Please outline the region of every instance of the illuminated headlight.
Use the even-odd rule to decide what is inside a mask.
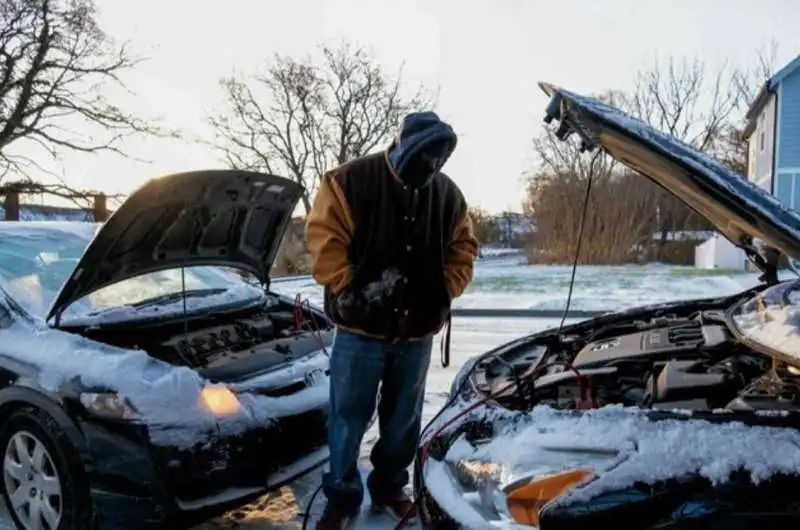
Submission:
[[[104,392],[100,393],[83,393],[79,396],[81,402],[91,414],[104,418],[122,420],[130,420],[140,418],[139,414],[127,398],[120,397],[118,394],[111,392]]]
[[[237,414],[241,409],[241,404],[236,396],[228,387],[220,385],[210,385],[203,388],[200,394],[200,402],[202,406],[217,416],[227,416]]]
[[[512,464],[470,459],[447,462],[446,466],[453,479],[452,483],[457,485],[460,490],[458,495],[490,524],[512,523],[534,527],[538,526],[541,511],[547,504],[575,488],[591,481],[598,475],[619,463],[621,459],[618,451],[609,449],[579,448],[553,448],[533,447],[530,454],[517,460]],[[431,484],[428,488],[435,498],[437,486]]]

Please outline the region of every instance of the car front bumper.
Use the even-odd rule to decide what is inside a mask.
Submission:
[[[145,427],[111,422],[87,422],[81,425],[90,449],[87,466],[97,529],[131,530],[183,526],[208,519],[244,504],[325,464],[328,459],[326,428],[328,411],[327,406],[292,416],[287,416],[268,426],[249,430],[238,436],[212,437],[208,443],[188,449],[150,444]]]
[[[601,494],[588,501],[561,506],[550,506],[541,511],[539,527],[515,524],[486,517],[453,482],[447,480],[443,473],[429,473],[430,467],[426,466],[423,479],[415,483],[415,496],[419,504],[422,528],[426,530],[491,530],[497,528],[531,528],[537,530],[591,530],[599,528],[624,528],[640,530],[660,529],[681,530],[702,528],[706,530],[729,530],[794,529],[800,525],[800,505],[797,501],[795,493],[800,485],[800,475],[775,475],[755,485],[747,472],[735,472],[724,484],[714,484],[702,476],[691,475],[651,484],[639,484],[626,488]],[[436,461],[440,471],[443,464]]]

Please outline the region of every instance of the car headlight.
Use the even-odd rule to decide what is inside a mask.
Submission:
[[[228,387],[221,385],[208,385],[201,390],[200,395],[200,402],[202,406],[217,416],[227,416],[237,414],[241,409],[241,404],[237,397]]]
[[[577,448],[560,447],[556,448],[535,447],[525,456],[510,463],[498,463],[484,460],[464,459],[447,463],[450,471],[461,490],[462,498],[487,520],[533,526],[538,526],[541,511],[546,505],[574,488],[589,482],[604,471],[618,464],[621,459],[619,451],[611,449]]]
[[[127,398],[124,398],[113,392],[89,392],[80,394],[80,401],[91,414],[108,419],[125,420],[139,419],[140,415]]]

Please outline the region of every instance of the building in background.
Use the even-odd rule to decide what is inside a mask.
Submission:
[[[776,196],[784,204],[792,208],[800,210],[800,55],[772,76],[759,90],[746,115],[747,122],[744,131],[744,136],[748,143],[748,163],[747,178]]]
[[[800,210],[800,55],[768,79],[759,90],[746,115],[746,123],[743,135],[748,144],[747,163],[747,178],[772,194],[786,206]],[[695,267],[707,269],[743,269],[748,267],[745,253],[722,236],[716,235],[698,246],[695,251]]]

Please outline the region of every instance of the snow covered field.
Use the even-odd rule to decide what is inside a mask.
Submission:
[[[572,305],[572,309],[595,310],[610,310],[663,301],[735,293],[757,283],[756,274],[721,274],[684,267],[650,265],[617,267],[582,267],[578,269]],[[520,266],[517,258],[498,257],[480,262],[476,269],[474,282],[465,295],[457,301],[457,307],[563,309],[571,268],[564,266]],[[430,369],[425,415],[429,420],[443,404],[452,379],[467,358],[517,337],[558,324],[558,320],[521,318],[498,321],[484,318],[456,318],[453,323],[452,346],[452,365],[446,369],[441,369],[437,341]],[[318,472],[251,505],[195,529],[227,528],[258,529],[299,528],[298,512],[303,510],[310,495],[319,483]],[[299,292],[313,303],[321,303],[321,290],[312,280],[275,281],[274,290],[293,295]],[[371,518],[359,524],[358,529],[393,529],[392,523]],[[362,453],[365,469],[368,464],[368,451],[377,436],[374,428],[366,437]],[[6,515],[0,519],[0,530],[14,527]],[[321,504],[318,500],[312,512],[319,511]]]

